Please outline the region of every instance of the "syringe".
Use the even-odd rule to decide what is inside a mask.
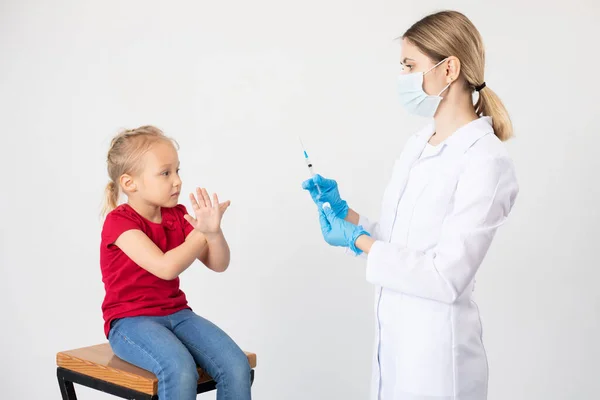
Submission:
[[[298,137],[304,154],[305,161],[312,177],[313,176],[315,175],[313,168],[313,166],[305,149],[302,141],[300,137]],[[315,184],[315,185],[317,188],[319,194],[321,194],[321,191],[319,186],[317,185],[319,184]]]

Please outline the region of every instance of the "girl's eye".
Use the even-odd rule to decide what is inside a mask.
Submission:
[[[162,175],[167,176],[169,175],[169,171],[164,171],[162,174]]]
[[[180,170],[179,167],[176,171],[177,174],[179,175]]]

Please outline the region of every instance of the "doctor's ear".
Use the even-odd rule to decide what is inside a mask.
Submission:
[[[447,61],[445,70],[446,74],[446,83],[450,83],[456,81],[460,74],[461,64],[458,58],[454,56],[450,56]]]

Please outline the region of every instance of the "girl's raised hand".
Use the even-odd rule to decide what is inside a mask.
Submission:
[[[192,193],[190,193],[190,199],[195,216],[195,219],[189,215],[185,215],[184,218],[197,230],[208,236],[218,234],[221,230],[221,226],[220,226],[223,215],[229,206],[230,204],[230,200],[220,204],[219,202],[217,194],[213,194],[212,202],[206,188],[196,188],[196,196]]]

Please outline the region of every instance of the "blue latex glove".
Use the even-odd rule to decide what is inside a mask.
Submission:
[[[348,247],[357,255],[361,254],[362,250],[358,249],[355,244],[357,238],[362,235],[371,235],[365,231],[361,225],[355,225],[336,216],[334,212],[327,202],[319,211],[320,213],[320,223],[323,236],[327,243],[334,246]]]
[[[321,209],[323,203],[328,202],[336,216],[343,219],[347,216],[349,208],[346,201],[342,200],[339,193],[337,182],[331,179],[327,179],[316,173],[311,179],[304,181],[302,185],[303,189],[308,190],[315,204]],[[321,195],[318,191],[317,184],[321,191]]]

